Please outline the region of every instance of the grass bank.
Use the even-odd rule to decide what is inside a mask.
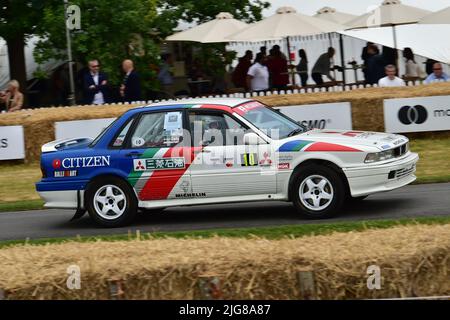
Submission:
[[[335,233],[361,232],[366,230],[385,229],[402,226],[427,225],[441,225],[450,224],[450,217],[424,217],[424,218],[388,220],[353,221],[347,222],[293,225],[272,227],[250,228],[236,228],[193,231],[173,232],[156,232],[148,233],[138,232],[119,235],[114,235],[90,237],[62,238],[53,238],[21,241],[17,240],[0,242],[0,249],[11,246],[30,245],[38,245],[57,244],[71,242],[81,243],[103,241],[111,242],[173,238],[177,239],[222,237],[233,238],[263,238],[273,240],[288,238],[299,238],[307,236],[322,235],[327,235]]]

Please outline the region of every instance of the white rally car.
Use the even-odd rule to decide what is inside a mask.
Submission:
[[[309,130],[280,112],[253,100],[241,99],[199,99],[157,104],[130,110],[115,121],[94,140],[81,138],[52,142],[43,146],[41,164],[44,177],[36,186],[47,207],[77,209],[77,218],[86,212],[100,225],[113,227],[124,225],[132,221],[138,209],[155,209],[177,206],[271,200],[293,202],[299,213],[311,218],[326,218],[338,213],[347,199],[361,199],[369,195],[402,187],[414,181],[418,154],[410,152],[408,139],[400,135],[370,132],[327,130]]]

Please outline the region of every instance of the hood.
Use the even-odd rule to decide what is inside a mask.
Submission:
[[[406,137],[399,135],[387,133],[368,132],[360,131],[336,130],[321,130],[315,129],[292,138],[298,139],[300,136],[302,139],[330,143],[339,144],[360,146],[375,147],[381,150],[386,150],[394,148],[404,144],[409,141]]]

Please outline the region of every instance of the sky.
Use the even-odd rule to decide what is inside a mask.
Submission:
[[[271,7],[264,11],[264,16],[269,16],[275,13],[276,9],[282,6],[289,6],[295,8],[298,12],[309,15],[315,14],[317,10],[325,6],[333,7],[339,11],[357,15],[363,14],[381,4],[384,0],[265,0],[271,3]],[[450,6],[450,0],[400,0],[404,4],[419,7],[431,11],[437,11]]]

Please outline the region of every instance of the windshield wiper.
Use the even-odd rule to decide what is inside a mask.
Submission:
[[[302,133],[305,131],[301,128],[297,128],[299,129],[296,129],[289,133],[287,137],[291,137],[298,134]]]

